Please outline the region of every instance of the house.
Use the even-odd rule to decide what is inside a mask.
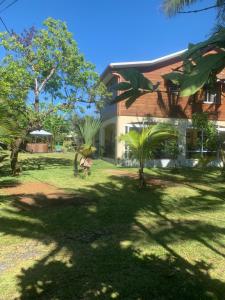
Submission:
[[[219,133],[225,137],[225,99],[222,94],[223,90],[223,84],[218,80],[218,91],[213,93],[205,88],[204,92],[196,96],[181,98],[178,92],[178,87],[173,84],[163,79],[162,75],[169,73],[173,70],[182,65],[182,54],[186,51],[184,50],[172,54],[149,61],[144,61],[117,63],[111,63],[102,74],[101,78],[108,88],[113,93],[112,97],[116,97],[116,92],[111,88],[117,83],[124,80],[117,72],[124,69],[135,68],[154,83],[160,82],[159,91],[139,97],[128,109],[123,101],[115,104],[107,103],[101,112],[101,117],[103,121],[100,133],[100,145],[102,150],[102,154],[105,159],[126,165],[132,165],[133,162],[129,159],[128,150],[126,145],[117,138],[133,128],[141,127],[144,121],[149,123],[168,122],[174,124],[179,130],[178,146],[179,150],[179,154],[176,161],[168,157],[163,156],[149,163],[155,166],[173,166],[178,160],[180,164],[190,166],[196,164],[199,153],[204,153],[204,155],[213,155],[212,150],[204,148],[204,143],[199,146],[196,141],[199,133],[193,130],[191,121],[193,113],[200,112],[207,112],[210,119],[215,122]]]

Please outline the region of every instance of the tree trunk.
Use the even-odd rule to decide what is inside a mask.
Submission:
[[[146,185],[145,179],[144,176],[144,163],[142,162],[140,162],[139,175],[139,186],[141,189],[145,187]]]
[[[38,114],[39,110],[39,94],[35,92],[35,96],[34,107],[35,112],[37,112]]]
[[[74,163],[74,175],[75,177],[78,176],[79,172],[78,163],[78,157],[79,153],[77,152],[75,152]]]
[[[18,164],[18,157],[21,145],[23,141],[23,139],[21,138],[17,138],[12,145],[10,160],[12,175],[13,176],[15,176],[19,174],[20,172],[20,168]]]

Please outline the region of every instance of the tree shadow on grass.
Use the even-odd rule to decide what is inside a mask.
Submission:
[[[59,167],[71,166],[72,165],[72,161],[69,159],[61,158],[43,157],[33,158],[31,154],[31,157],[30,157],[26,159],[21,162],[23,171],[36,170],[47,169]]]
[[[217,235],[224,234],[225,229],[196,220],[192,222],[171,219],[164,213],[174,209],[174,205],[164,202],[164,189],[148,189],[140,192],[136,187],[136,182],[132,179],[111,177],[107,183],[92,185],[79,190],[79,195],[94,200],[89,203],[81,203],[75,206],[67,205],[63,207],[39,208],[32,210],[21,210],[21,204],[18,197],[14,199],[14,205],[20,209],[16,212],[8,210],[6,215],[0,218],[0,231],[4,234],[9,234],[37,240],[42,243],[48,245],[54,242],[54,248],[34,263],[31,267],[24,269],[18,277],[18,288],[20,295],[17,299],[58,299],[62,300],[67,299],[120,299],[124,300],[173,299],[183,300],[215,299],[222,300],[225,294],[225,283],[217,279],[211,278],[210,272],[214,267],[202,259],[191,263],[187,260],[170,245],[175,241],[194,241],[201,242],[212,238],[216,239]],[[139,235],[143,231],[149,238],[148,245],[158,244],[166,255],[146,254],[135,246],[137,239],[141,240]],[[137,219],[137,215],[142,211],[156,216],[156,223],[147,227]],[[65,253],[59,260],[59,256],[62,250],[68,251],[65,259]],[[204,247],[209,248],[207,243],[203,243]],[[35,200],[38,196],[30,195]]]

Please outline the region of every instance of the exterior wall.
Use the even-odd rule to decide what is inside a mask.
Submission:
[[[125,105],[125,101],[121,101],[118,105],[118,115],[123,116],[146,116],[164,118],[191,118],[193,112],[201,112],[205,111],[209,113],[211,119],[217,120],[225,120],[225,96],[221,95],[221,103],[217,104],[209,103],[211,104],[204,103],[203,95],[188,97],[183,97],[171,96],[166,85],[162,75],[169,73],[181,65],[181,61],[179,59],[175,59],[159,64],[153,68],[154,67],[142,68],[136,68],[141,72],[149,79],[155,84],[160,81],[159,92],[150,93],[143,96],[139,98],[127,109]]]
[[[178,143],[180,151],[180,155],[178,156],[177,160],[167,159],[158,159],[152,160],[147,163],[147,166],[152,167],[174,167],[180,165],[188,167],[191,167],[196,165],[198,161],[197,159],[186,159],[186,130],[192,123],[191,119],[168,118],[164,118],[150,117],[146,119],[146,117],[126,116],[117,116],[117,137],[125,133],[125,129],[126,125],[133,124],[140,122],[140,123],[147,120],[151,122],[158,123],[164,122],[169,123],[177,127],[179,132]],[[117,156],[115,157],[116,161],[123,165],[128,166],[138,166],[138,162],[131,160],[124,160],[125,147],[125,143],[117,140],[116,145],[116,152]],[[215,121],[216,125],[221,126],[225,126],[225,121]],[[220,165],[220,162],[215,162],[215,165]]]
[[[139,98],[127,109],[124,100],[115,105],[106,105],[101,114],[103,121],[102,127],[100,131],[100,145],[104,147],[104,128],[111,123],[116,125],[115,161],[123,160],[125,148],[123,142],[119,142],[118,138],[120,135],[125,133],[125,125],[133,123],[142,122],[147,119],[154,122],[168,122],[178,127],[180,132],[179,139],[179,145],[181,152],[180,156],[178,158],[179,163],[183,165],[192,166],[196,164],[198,160],[187,160],[185,156],[186,154],[186,129],[191,123],[192,114],[196,112],[208,112],[210,119],[215,120],[216,124],[221,126],[225,126],[225,96],[221,93],[221,102],[217,104],[211,103],[210,104],[204,103],[204,98],[200,95],[183,98],[170,94],[167,86],[162,77],[162,75],[166,74],[179,67],[182,63],[181,59],[177,57],[156,65],[148,67],[136,68],[154,83],[160,82],[159,92],[155,93],[147,94]],[[157,160],[149,162],[149,165],[166,167],[164,166],[173,166],[177,163],[166,159],[162,160]],[[106,72],[105,83],[109,82],[112,78],[110,67]],[[217,77],[224,78],[225,74],[225,70]],[[126,162],[127,165],[135,163],[133,162]],[[119,70],[113,69],[114,74]]]

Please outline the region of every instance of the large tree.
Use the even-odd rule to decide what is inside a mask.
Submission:
[[[13,108],[14,104],[16,109],[21,110],[27,121],[24,125],[25,132],[25,136],[33,130],[42,128],[43,122],[47,115],[58,110],[67,110],[87,104],[99,103],[106,91],[104,85],[101,83],[93,65],[85,60],[84,56],[80,52],[72,35],[68,30],[64,22],[49,18],[43,22],[43,28],[39,30],[33,28],[26,30],[20,35],[15,33],[11,34],[4,32],[0,33],[0,45],[4,47],[6,53],[0,65],[0,82],[1,86],[0,97],[7,100]],[[23,139],[18,139],[12,149],[12,159],[16,159]]]

